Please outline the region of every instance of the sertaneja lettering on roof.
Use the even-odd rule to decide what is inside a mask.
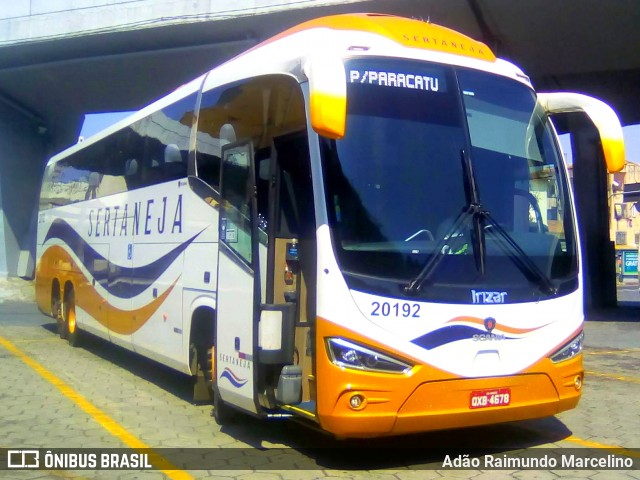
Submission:
[[[350,14],[330,16],[312,20],[292,28],[273,38],[269,42],[292,34],[297,32],[314,28],[328,28],[336,30],[354,30],[372,33],[386,37],[406,47],[418,48],[443,52],[494,62],[496,58],[494,54],[485,44],[463,34],[442,26],[413,19],[381,14]]]

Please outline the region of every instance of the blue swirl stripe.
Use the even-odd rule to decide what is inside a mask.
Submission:
[[[460,340],[471,339],[475,335],[487,335],[488,331],[481,329],[465,325],[450,325],[428,333],[411,341],[413,343],[427,350],[433,349],[449,343],[455,342]],[[512,339],[514,338],[505,336],[504,339]]]
[[[243,379],[234,374],[227,366],[221,375],[221,378],[226,378],[234,387],[239,388],[246,384],[248,381],[248,379]]]
[[[56,219],[51,225],[45,237],[44,242],[50,239],[58,239],[65,243],[75,254],[84,267],[99,284],[113,296],[124,299],[130,299],[140,294],[156,281],[176,259],[195,239],[202,231],[198,233],[183,243],[177,246],[150,264],[137,267],[128,267],[115,264],[106,259],[94,249],[63,219]]]

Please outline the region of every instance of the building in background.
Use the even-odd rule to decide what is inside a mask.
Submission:
[[[627,283],[631,281],[637,281],[638,275],[638,247],[640,243],[640,165],[629,161],[624,170],[618,173],[610,175],[609,190],[610,240],[615,243],[616,260],[616,271],[618,283]]]

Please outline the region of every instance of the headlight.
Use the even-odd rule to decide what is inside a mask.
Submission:
[[[340,367],[369,371],[383,372],[388,373],[405,373],[411,369],[411,365],[390,357],[390,356],[350,342],[340,338],[327,338],[326,343],[329,356],[333,364]]]
[[[582,351],[583,347],[583,343],[584,333],[583,331],[562,347],[555,353],[550,356],[551,362],[558,363],[570,359],[577,355]]]

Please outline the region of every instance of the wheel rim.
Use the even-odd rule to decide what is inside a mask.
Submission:
[[[68,329],[71,334],[75,333],[76,327],[76,321],[75,310],[73,306],[74,305],[69,305],[69,308],[67,317]]]

